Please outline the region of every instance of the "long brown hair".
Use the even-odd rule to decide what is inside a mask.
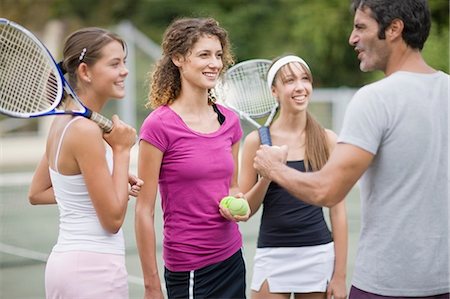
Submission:
[[[316,171],[321,169],[329,158],[330,152],[327,135],[323,127],[314,117],[309,111],[306,111],[305,141],[305,158],[304,156],[305,167],[307,171]],[[301,67],[306,73],[311,83],[313,83],[313,78],[310,69],[301,63],[295,62],[297,63],[289,63],[281,67],[275,76],[272,85],[274,85],[279,76],[282,81],[282,78],[293,73],[294,72],[293,67],[301,66]],[[283,57],[279,57],[274,60],[272,64],[282,58]]]
[[[327,136],[325,130],[317,120],[307,111],[306,113],[307,117],[305,131],[305,166],[307,171],[311,170],[314,171],[320,170],[325,164],[329,158],[330,152]]]
[[[126,52],[126,44],[123,39],[114,33],[101,28],[93,27],[87,27],[74,32],[68,36],[64,45],[62,67],[64,72],[68,74],[69,83],[75,90],[77,86],[77,76],[76,71],[79,65],[83,62],[90,66],[96,63],[101,57],[101,52],[104,47],[112,41],[118,41]]]
[[[186,57],[200,37],[207,36],[216,36],[219,40],[221,44],[223,53],[222,58],[223,65],[222,74],[233,62],[233,58],[230,47],[227,31],[221,27],[217,21],[211,18],[182,18],[174,21],[165,31],[162,44],[162,58],[158,61],[154,70],[150,75],[151,84],[148,99],[147,107],[156,108],[163,105],[172,103],[178,96],[181,90],[181,81],[179,69],[171,60],[176,55],[180,55]]]

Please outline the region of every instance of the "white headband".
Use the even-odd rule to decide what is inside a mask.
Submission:
[[[271,89],[273,81],[279,69],[285,65],[292,62],[298,62],[304,66],[310,71],[310,69],[306,62],[304,60],[297,56],[292,55],[288,55],[276,61],[270,68],[267,75],[267,82],[269,89]]]

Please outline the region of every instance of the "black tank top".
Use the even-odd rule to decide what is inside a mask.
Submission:
[[[325,221],[322,208],[320,207],[307,204],[293,196],[277,184],[273,182],[271,182],[263,202],[263,209],[257,246],[258,248],[269,247],[295,247],[319,245],[326,244],[332,241],[331,233]],[[305,166],[303,161],[288,161],[286,165],[300,171],[305,171]]]

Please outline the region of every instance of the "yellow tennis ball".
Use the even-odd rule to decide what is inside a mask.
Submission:
[[[246,215],[249,209],[249,207],[248,203],[245,199],[241,198],[234,198],[228,202],[228,208],[231,214],[233,215],[237,215],[242,216]]]
[[[220,206],[227,208],[228,208],[228,205],[231,200],[236,199],[232,196],[227,196],[223,198],[222,199],[220,202]]]

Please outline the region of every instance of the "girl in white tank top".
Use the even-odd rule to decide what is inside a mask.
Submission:
[[[143,182],[128,174],[130,150],[135,141],[136,132],[133,128],[121,122],[117,116],[113,116],[113,130],[106,134],[93,122],[84,117],[56,116],[50,128],[47,141],[46,152],[36,170],[30,187],[29,196],[31,204],[58,204],[60,219],[58,240],[47,262],[45,280],[46,298],[128,298],[127,274],[125,266],[125,255],[123,234],[121,228],[125,217],[129,194],[136,196]],[[64,46],[62,68],[68,75],[69,82],[85,105],[98,113],[110,98],[124,98],[124,81],[129,71],[125,68],[126,47],[122,39],[116,35],[99,28],[85,28],[75,32],[68,37]],[[129,192],[129,185],[133,186]]]

